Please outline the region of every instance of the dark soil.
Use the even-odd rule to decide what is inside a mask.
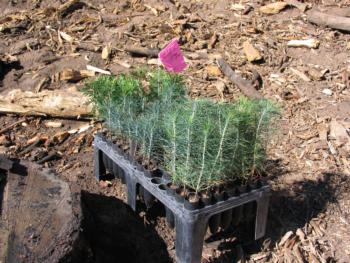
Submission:
[[[154,229],[154,227],[148,225],[122,201],[116,197],[90,193],[85,191],[82,193],[85,221],[83,226],[86,236],[90,243],[94,257],[93,262],[171,262],[165,242],[160,237]]]

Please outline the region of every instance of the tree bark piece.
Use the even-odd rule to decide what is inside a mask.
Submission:
[[[244,79],[239,75],[232,70],[232,69],[226,62],[223,58],[218,58],[217,62],[221,70],[233,83],[237,85],[237,86],[247,97],[255,99],[262,99],[263,97],[252,85],[249,81]]]
[[[89,98],[79,91],[44,91],[37,93],[15,89],[6,95],[0,96],[0,113],[13,113],[26,115],[58,117],[65,118],[79,118],[83,119],[90,118],[92,113],[92,106],[89,102]]]
[[[153,49],[138,47],[127,47],[126,46],[125,51],[131,53],[133,55],[140,56],[144,56],[152,58],[157,58],[160,50],[158,49]]]
[[[331,28],[345,31],[350,32],[350,18],[341,16],[333,15],[325,13],[315,10],[311,10],[307,12],[307,20],[310,22],[320,26],[330,27]]]
[[[77,70],[69,69],[65,69],[59,73],[58,74],[57,79],[61,81],[63,80],[76,82],[85,78],[92,77],[96,76],[95,75],[95,72],[90,70]]]
[[[80,203],[80,191],[74,187],[69,187],[69,184],[59,179],[47,169],[43,169],[39,166],[28,162],[21,162],[15,164],[11,172],[8,173],[5,186],[4,191],[0,191],[0,220],[0,261],[9,263],[16,262],[41,262],[45,263],[72,262],[84,262],[84,254],[87,254],[85,241],[81,234],[81,225],[83,216]]]
[[[330,7],[328,8],[322,9],[319,11],[324,12],[325,12],[331,15],[347,17],[350,17],[350,7]]]

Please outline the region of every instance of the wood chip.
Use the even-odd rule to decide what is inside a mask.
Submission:
[[[143,5],[148,9],[156,16],[160,15],[159,14],[157,9],[149,5],[145,4]]]
[[[27,139],[26,145],[30,145],[38,141],[39,140],[45,141],[49,138],[47,136],[43,136],[39,134],[40,135],[37,135],[28,140]]]
[[[325,141],[327,141],[328,137],[329,127],[327,124],[323,123],[322,123],[318,125],[317,128],[320,140]]]
[[[325,74],[330,70],[327,69],[323,70],[319,70],[314,68],[310,68],[309,70],[308,68],[308,73],[313,80],[319,80],[317,81],[324,79]]]
[[[332,155],[337,156],[338,154],[337,150],[334,148],[333,144],[329,141],[327,141],[327,143],[329,150],[330,151]]]
[[[243,44],[243,50],[249,62],[259,61],[263,58],[259,51],[248,41],[245,41]]]
[[[74,39],[72,38],[74,37],[72,37],[66,33],[61,31],[58,31],[60,36],[65,40],[70,43],[72,43]]]
[[[115,61],[117,64],[128,69],[132,67],[133,66],[128,63],[124,61]]]
[[[101,73],[102,74],[111,75],[111,72],[95,67],[91,65],[87,65],[86,67],[88,71],[89,70],[95,72]]]
[[[332,96],[333,95],[333,91],[330,89],[324,89],[323,88],[322,93],[328,96]]]
[[[206,70],[208,74],[208,76],[213,77],[217,77],[221,76],[222,73],[221,72],[220,68],[218,66],[212,65],[208,65],[206,68]]]
[[[295,261],[295,259],[293,255],[291,250],[289,248],[285,248],[287,249],[284,249],[284,259],[285,261],[283,262],[288,263],[294,263]]]
[[[267,253],[263,253],[261,254],[253,255],[251,256],[251,260],[255,261],[259,261],[268,257],[270,255]]]
[[[95,76],[95,72],[90,70],[79,70],[80,75],[85,78],[89,77],[93,77]]]
[[[231,4],[230,9],[236,11],[241,11],[245,10],[246,6],[241,4]]]
[[[293,248],[293,254],[297,260],[298,262],[299,263],[306,263],[305,259],[304,258],[304,257],[300,251],[298,244],[297,246],[296,244]]]
[[[309,222],[312,227],[317,235],[319,236],[323,236],[324,234],[324,233],[320,228],[318,225],[318,223],[312,220]]]
[[[287,240],[293,236],[293,231],[288,231],[281,239],[278,245],[281,247],[282,246],[286,243]]]
[[[87,125],[85,125],[80,127],[76,129],[69,130],[68,133],[70,134],[81,133],[87,130],[92,127],[94,126],[89,124]]]
[[[96,45],[92,43],[82,42],[80,43],[79,44],[78,49],[80,49],[89,51],[93,52],[97,52],[101,51],[101,46]]]
[[[0,143],[1,147],[3,145],[8,146],[10,144],[9,137],[6,135],[0,135]]]
[[[309,256],[309,261],[307,262],[312,263],[321,263],[318,259],[314,254],[310,253]]]
[[[92,127],[94,126],[89,124],[87,125],[86,125],[79,127],[78,132],[79,133],[85,132],[86,131]]]
[[[45,125],[46,127],[59,128],[63,126],[62,122],[61,122],[47,121],[49,122],[45,122]]]
[[[284,247],[285,248],[287,248],[292,249],[294,246],[297,240],[297,237],[296,236],[292,236],[294,237],[290,238],[285,242]]]
[[[283,10],[287,5],[287,3],[285,2],[277,2],[273,3],[260,7],[260,12],[266,14],[276,14]]]
[[[350,137],[348,134],[346,129],[342,123],[334,119],[333,118],[330,124],[330,128],[329,139],[333,140],[336,147],[343,147],[345,151],[349,152],[350,150]]]
[[[158,58],[151,58],[153,59],[148,59],[147,62],[148,65],[160,65],[160,62]]]
[[[217,81],[214,84],[215,87],[220,94],[221,99],[224,99],[224,93],[226,86],[225,82],[223,81],[219,81],[221,80]]]
[[[304,47],[311,48],[315,49],[319,47],[320,41],[319,41],[315,39],[306,39],[304,40],[290,40],[287,44],[288,47]]]
[[[109,45],[106,46],[102,49],[101,58],[105,60],[109,59],[109,58],[111,54],[111,50]]]
[[[59,132],[54,135],[53,138],[53,142],[60,144],[61,143],[68,138],[70,134],[66,131],[62,131],[64,132]]]
[[[99,184],[102,188],[106,188],[112,186],[112,182],[107,180],[103,181],[102,179],[99,183]]]
[[[215,46],[218,40],[218,34],[216,33],[214,33],[210,39],[208,45],[208,49],[213,49]]]
[[[303,80],[307,82],[310,82],[311,80],[306,74],[296,69],[292,68],[290,68],[290,70],[293,74],[297,76]]]
[[[88,77],[92,77],[95,76],[95,72],[90,70],[79,70],[81,71],[70,69],[66,69],[61,72],[55,75],[54,77],[54,81],[71,81],[75,82],[83,79]]]

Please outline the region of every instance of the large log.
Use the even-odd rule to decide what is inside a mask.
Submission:
[[[0,184],[0,262],[8,263],[35,262],[45,262],[49,263],[64,262],[84,262],[86,245],[81,233],[82,213],[80,199],[80,192],[69,187],[68,183],[61,180],[54,174],[47,169],[43,169],[37,165],[29,162],[23,163],[16,163],[11,171],[7,175],[4,188],[4,179]]]
[[[327,13],[333,15],[345,17],[350,17],[350,7],[330,7],[332,8],[327,8]]]
[[[54,91],[46,90],[41,92],[35,93],[28,91],[23,91],[16,89],[11,91],[6,95],[0,96],[0,113],[13,113],[25,115],[44,116],[67,118],[91,118],[92,107],[87,96],[78,91]]]
[[[345,31],[350,32],[350,18],[326,13],[320,12],[316,10],[311,10],[307,12],[307,19],[308,21],[317,25],[331,28]]]

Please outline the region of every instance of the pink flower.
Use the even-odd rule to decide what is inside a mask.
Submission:
[[[173,39],[165,48],[161,50],[159,54],[159,58],[162,63],[167,70],[170,71],[175,72],[179,72],[183,71],[186,67],[187,66],[186,64],[178,43],[177,39]]]

